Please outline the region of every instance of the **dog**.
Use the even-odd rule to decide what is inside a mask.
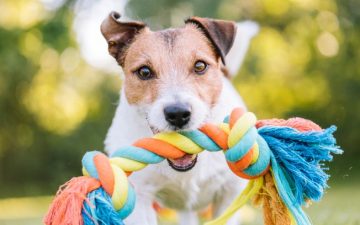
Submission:
[[[245,107],[241,98],[229,81],[229,72],[226,66],[227,57],[236,37],[237,26],[235,22],[196,17],[192,17],[186,20],[184,26],[179,28],[173,28],[157,31],[151,31],[147,25],[141,22],[121,22],[119,13],[113,12],[101,23],[101,31],[108,44],[108,51],[122,68],[124,72],[124,79],[120,96],[120,101],[105,141],[105,148],[110,154],[119,148],[131,144],[138,139],[151,136],[159,132],[189,130],[196,129],[206,122],[219,123],[229,114],[234,107]],[[154,200],[163,206],[177,210],[180,225],[196,225],[200,223],[196,212],[212,204],[214,217],[219,216],[241,192],[246,182],[232,173],[228,167],[222,152],[212,153],[205,151],[198,155],[186,155],[179,159],[169,159],[155,165],[149,165],[142,170],[132,174],[129,179],[134,186],[137,198],[134,212],[124,221],[128,225],[158,225],[156,213],[153,207]],[[228,225],[238,224],[241,216],[237,214],[228,221]]]

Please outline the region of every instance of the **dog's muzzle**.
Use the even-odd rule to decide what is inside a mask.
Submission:
[[[176,104],[169,105],[164,108],[164,115],[167,122],[172,126],[177,129],[181,129],[182,128],[187,124],[189,123],[191,116],[191,107],[187,104],[180,103],[176,103]]]
[[[197,154],[191,155],[192,154],[187,154],[182,157],[177,159],[167,159],[170,166],[175,170],[180,172],[184,172],[188,171],[194,167],[197,161]]]

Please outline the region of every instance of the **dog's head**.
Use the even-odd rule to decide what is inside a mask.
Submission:
[[[151,128],[155,131],[169,131],[187,129],[196,129],[204,123],[216,104],[222,89],[222,80],[225,57],[232,45],[236,31],[236,26],[234,22],[193,17],[185,21],[185,26],[177,29],[169,29],[153,32],[142,22],[120,22],[118,13],[112,12],[106,20],[101,24],[101,31],[107,41],[109,53],[114,57],[123,69],[125,75],[124,86],[125,93],[128,103],[137,107],[145,114]],[[194,161],[192,157],[186,156]]]

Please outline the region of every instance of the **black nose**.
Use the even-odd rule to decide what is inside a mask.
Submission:
[[[185,104],[177,103],[179,104],[175,104],[167,106],[164,108],[164,112],[166,120],[172,125],[178,128],[182,128],[185,125],[190,121],[191,111],[191,107]]]

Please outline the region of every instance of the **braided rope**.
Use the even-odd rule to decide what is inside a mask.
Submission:
[[[218,125],[206,124],[198,130],[177,132],[163,133],[156,134],[151,138],[146,138],[138,140],[131,146],[121,148],[113,153],[110,158],[100,152],[95,151],[86,153],[82,160],[83,168],[83,174],[97,179],[106,192],[111,196],[113,205],[118,212],[121,218],[125,218],[132,212],[135,202],[135,196],[133,188],[128,181],[127,176],[134,172],[142,169],[149,164],[157,164],[167,158],[174,159],[182,157],[186,154],[197,154],[206,149],[208,151],[219,151],[223,150],[229,166],[234,173],[239,176],[248,179],[254,179],[265,174],[268,170],[270,165],[270,149],[262,137],[258,133],[256,127],[256,118],[254,114],[250,112],[246,112],[242,109],[238,108],[233,110],[230,116],[224,120],[224,123]]]
[[[341,154],[342,150],[337,146],[333,133],[337,129],[334,125],[327,129],[322,129],[316,124],[308,120],[300,118],[293,118],[286,120],[273,119],[257,121],[255,115],[240,108],[235,108],[222,124],[216,125],[207,123],[198,130],[155,134],[152,138],[146,138],[136,141],[133,145],[121,148],[108,157],[103,153],[96,151],[86,153],[82,161],[84,176],[73,178],[60,188],[44,219],[44,223],[48,225],[73,224],[85,225],[102,224],[123,224],[123,219],[127,217],[134,209],[136,198],[134,189],[127,178],[132,172],[140,170],[150,164],[157,164],[166,159],[177,159],[189,154],[197,154],[205,150],[210,152],[223,151],[229,167],[236,175],[251,180],[243,191],[230,205],[221,216],[212,221],[206,223],[206,225],[216,225],[225,224],[228,219],[251,198],[260,199],[263,192],[268,194],[263,200],[265,225],[277,224],[281,221],[282,225],[294,224],[301,225],[311,225],[310,221],[302,207],[307,200],[319,200],[323,196],[329,175],[325,173],[322,163],[333,159],[332,154]]]

